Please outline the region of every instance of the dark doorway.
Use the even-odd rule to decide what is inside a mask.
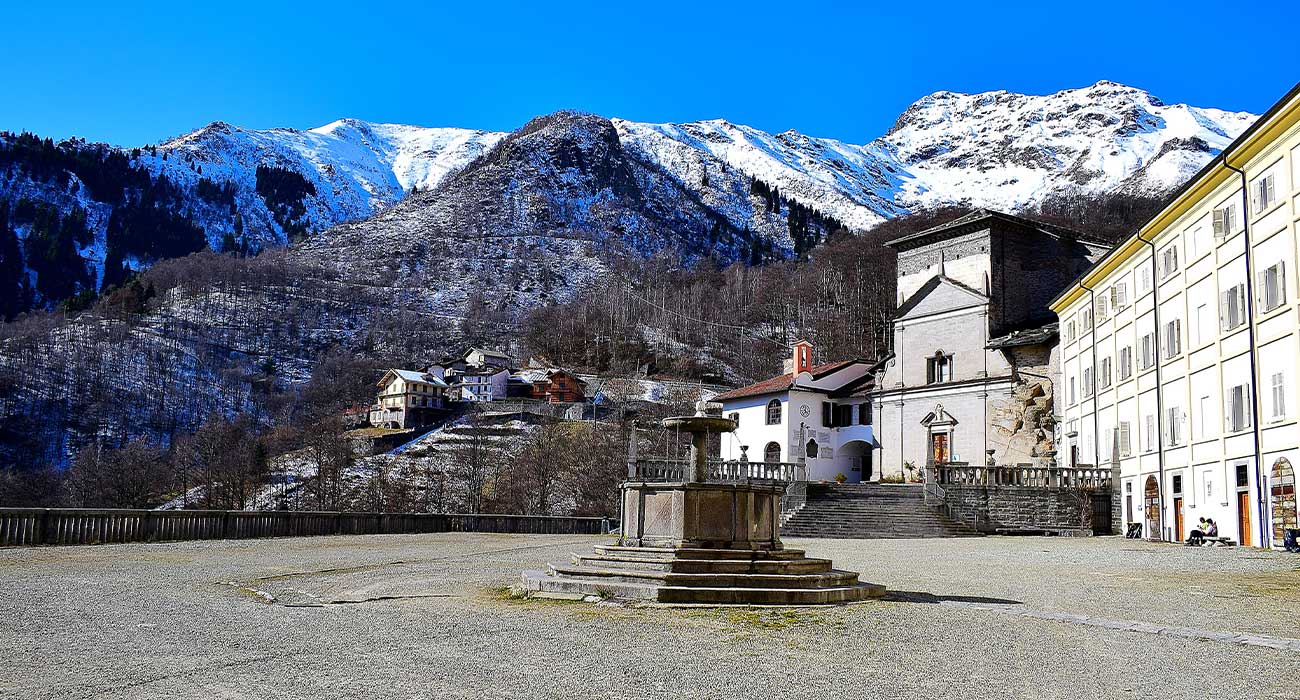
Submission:
[[[1159,486],[1155,476],[1149,476],[1145,482],[1144,491],[1144,500],[1148,539],[1159,541],[1163,539],[1162,534],[1160,500]]]

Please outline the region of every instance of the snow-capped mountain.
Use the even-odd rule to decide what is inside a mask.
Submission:
[[[653,125],[623,120],[573,120],[568,127],[588,142],[608,142],[610,123],[616,143],[600,151],[616,155],[619,168],[593,168],[586,162],[558,163],[585,178],[577,198],[565,179],[544,178],[506,183],[494,194],[536,214],[538,202],[548,202],[545,225],[531,233],[565,230],[600,239],[612,234],[647,254],[689,239],[687,258],[711,253],[697,243],[720,245],[720,260],[763,259],[813,245],[823,232],[801,233],[788,222],[792,202],[857,231],[919,208],[956,204],[1015,211],[1064,194],[1121,192],[1160,195],[1185,180],[1256,119],[1252,114],[1163,103],[1140,89],[1106,82],[1038,97],[1000,91],[970,95],[939,91],[911,105],[887,134],[862,146],[790,131],[774,134],[721,120]],[[310,130],[240,128],[219,122],[152,147],[126,150],[76,141],[17,149],[15,136],[0,134],[0,199],[16,212],[0,230],[0,269],[26,270],[16,289],[0,288],[0,297],[24,300],[0,309],[50,304],[78,292],[97,290],[162,257],[182,255],[202,247],[256,250],[383,213],[414,190],[434,192],[419,202],[458,216],[498,221],[514,229],[537,218],[494,218],[460,206],[434,206],[449,175],[486,156],[500,159],[506,133],[373,123],[344,119]],[[630,229],[608,207],[614,201],[639,203]],[[526,165],[499,170],[504,178],[535,173]],[[753,178],[780,197],[757,197]],[[438,230],[464,229],[463,221],[437,223]],[[57,221],[32,208],[34,202],[58,214]],[[679,235],[665,236],[666,226],[684,226]],[[598,182],[604,175],[626,180]],[[523,182],[550,189],[528,190]]]
[[[339,223],[365,218],[397,202],[412,189],[432,189],[449,173],[491,149],[506,134],[457,128],[429,128],[345,119],[305,131],[290,129],[250,130],[218,122],[158,145],[157,153],[142,153],[142,162],[155,173],[163,174],[186,187],[196,186],[200,176],[221,183],[230,182],[238,184],[236,199],[244,216],[244,231],[257,236],[257,242],[285,243],[285,232],[257,191],[257,167],[273,166],[300,174],[311,187],[311,193],[303,199],[305,211],[299,222],[309,231],[319,231]],[[227,230],[215,221],[209,227],[209,238],[214,247]],[[250,226],[250,215],[261,226]]]
[[[642,124],[615,119],[623,139],[685,183],[697,182],[711,159],[780,188],[781,192],[816,207],[855,228],[866,229],[882,220],[920,208],[959,205],[1014,211],[1069,193],[1099,194],[1114,191],[1158,195],[1170,191],[1190,177],[1257,118],[1254,114],[1166,104],[1142,90],[1107,81],[1042,97],[1001,91],[976,94],[937,92],[911,104],[886,135],[862,146],[788,131],[775,135],[720,120],[680,124]]]

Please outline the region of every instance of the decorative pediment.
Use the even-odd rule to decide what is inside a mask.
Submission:
[[[900,306],[895,315],[897,320],[987,304],[990,298],[979,291],[945,276],[937,275],[929,280]]]
[[[955,425],[959,422],[946,411],[941,404],[936,404],[935,409],[927,414],[920,422],[924,426],[928,427],[937,426],[951,426]]]

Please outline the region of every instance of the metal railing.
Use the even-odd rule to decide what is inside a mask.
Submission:
[[[0,546],[61,545],[162,541],[360,534],[405,534],[455,532],[481,532],[535,534],[603,534],[609,531],[612,522],[608,518],[485,514],[377,513],[297,511],[266,511],[85,509],[0,508]]]
[[[804,464],[788,462],[752,462],[708,460],[707,483],[752,483],[785,484],[807,481],[807,470]],[[665,458],[637,458],[630,466],[628,477],[630,481],[661,482],[682,482],[691,480],[692,466],[688,460]]]
[[[933,475],[933,483],[940,485],[976,485],[1056,488],[1109,489],[1112,485],[1112,473],[1111,469],[1082,465],[1073,467],[1043,466],[1028,464],[993,466],[950,463],[942,463],[927,466]]]

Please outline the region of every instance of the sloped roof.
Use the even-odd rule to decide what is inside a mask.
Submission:
[[[974,228],[989,221],[998,221],[1020,227],[1039,231],[1055,238],[1069,236],[1083,243],[1106,247],[1106,244],[1091,240],[1084,233],[1065,227],[983,208],[980,208],[947,222],[916,233],[906,235],[886,242],[885,245],[891,247],[909,247],[908,244],[946,232],[955,232],[965,228]]]
[[[1014,331],[1010,333],[996,338],[990,339],[986,347],[990,349],[999,349],[1032,345],[1048,344],[1058,336],[1058,323],[1054,322],[1039,327]]]
[[[399,369],[391,369],[387,371],[408,382],[415,382],[446,387],[446,382],[434,375],[419,371]],[[381,377],[381,383],[383,382]]]
[[[785,391],[790,389],[793,384],[794,374],[787,373],[717,395],[714,400],[725,400]],[[862,361],[863,360],[844,360],[815,366],[807,370],[815,379],[820,378],[840,369]]]

